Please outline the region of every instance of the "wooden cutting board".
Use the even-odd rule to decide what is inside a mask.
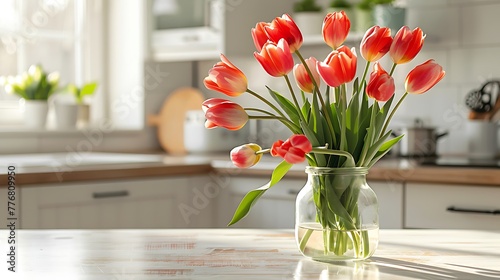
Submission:
[[[184,87],[176,90],[171,93],[164,102],[162,107],[158,115],[148,115],[148,125],[158,127],[157,133],[160,144],[165,151],[171,154],[185,154],[186,150],[184,146],[184,122],[186,112],[190,110],[201,110],[204,99],[202,92],[197,89],[188,87]]]

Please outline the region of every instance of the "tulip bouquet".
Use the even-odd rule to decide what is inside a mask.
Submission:
[[[422,48],[425,36],[420,28],[412,30],[404,26],[392,38],[390,28],[373,26],[365,33],[360,45],[360,52],[366,63],[362,76],[356,77],[358,59],[355,48],[350,48],[343,44],[350,30],[350,21],[343,11],[330,13],[325,17],[322,28],[324,42],[333,49],[322,62],[313,57],[305,59],[299,51],[303,41],[301,32],[289,15],[276,18],[271,23],[259,22],[251,32],[256,49],[255,58],[270,76],[284,78],[290,93],[286,96],[267,87],[269,94],[274,100],[275,104],[249,88],[246,75],[222,54],[220,62],[213,67],[204,81],[206,87],[232,97],[247,93],[261,100],[270,109],[247,108],[229,100],[216,98],[206,100],[203,104],[207,128],[222,127],[232,130],[241,129],[249,119],[269,119],[278,120],[291,131],[292,136],[284,141],[278,140],[268,149],[262,149],[258,144],[247,144],[234,148],[231,152],[231,158],[236,167],[247,168],[256,164],[265,152],[284,159],[274,170],[270,181],[265,185],[249,192],[242,200],[229,224],[234,224],[247,215],[253,205],[266,191],[282,179],[292,165],[307,160],[309,166],[320,167],[347,168],[359,167],[370,168],[390,150],[403,136],[392,138],[388,126],[395,113],[408,94],[421,94],[427,91],[442,79],[445,73],[440,65],[433,60],[429,60],[417,66],[406,75],[405,93],[393,107],[395,96],[395,84],[392,76],[397,66],[412,60]],[[356,228],[355,209],[346,206],[356,194],[338,194],[339,204],[332,205],[324,193],[315,193],[314,201],[317,207],[317,220],[325,228],[343,227],[349,229]],[[378,61],[388,53],[393,63],[387,72]],[[289,77],[292,71],[300,93],[295,92]],[[347,94],[348,83],[353,93]],[[295,65],[294,54],[300,63]],[[321,90],[322,81],[327,85]]]

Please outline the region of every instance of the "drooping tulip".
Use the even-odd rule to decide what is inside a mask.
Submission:
[[[350,21],[344,11],[334,12],[327,14],[323,22],[322,28],[322,32],[323,38],[326,44],[330,46],[332,49],[336,49],[343,44],[347,37],[350,29]]]
[[[277,156],[281,157],[287,162],[291,164],[302,163],[306,158],[306,154],[312,150],[312,146],[310,142],[305,135],[299,134],[295,134],[288,139],[284,142],[281,140],[276,141],[272,146],[271,151],[271,155],[276,157]]]
[[[419,53],[423,46],[425,36],[420,28],[416,27],[413,31],[407,26],[403,26],[396,34],[393,40],[389,51],[392,61],[396,64],[401,64],[406,63],[412,60]]]
[[[278,43],[281,39],[285,39],[289,46],[289,50],[293,53],[300,48],[303,42],[303,37],[301,32],[291,17],[287,14],[283,14],[282,17],[278,17],[273,20],[269,25],[264,27],[268,38],[274,43]]]
[[[417,66],[412,70],[408,74],[405,82],[405,86],[406,92],[413,94],[421,94],[426,92],[439,82],[445,76],[445,72],[441,65],[437,64],[433,59],[431,59]]]
[[[293,70],[294,76],[297,84],[300,89],[305,92],[312,93],[314,89],[314,83],[303,64],[296,64]],[[320,86],[320,77],[317,71],[316,67],[317,61],[315,57],[311,57],[305,60],[306,64],[310,70],[312,75],[315,82],[318,87]]]
[[[391,32],[390,28],[384,27],[374,26],[369,29],[365,33],[360,45],[360,51],[363,58],[367,61],[373,62],[378,60],[384,56],[389,50],[391,46],[393,40],[391,36]]]
[[[255,57],[269,75],[276,77],[286,76],[294,67],[294,63],[292,55],[290,52],[288,42],[281,38],[277,44],[273,42],[269,41],[264,45],[260,53],[255,52],[254,55]]]
[[[357,58],[356,53],[354,48],[350,49],[346,46],[342,46],[336,50],[332,51],[325,60],[325,61],[317,63],[317,70],[320,75],[325,82],[327,84],[332,87],[337,87],[345,83],[352,81],[355,77],[357,64]]]
[[[206,88],[212,90],[220,92],[232,97],[239,96],[247,90],[248,82],[246,77],[243,72],[239,69],[233,64],[222,54],[220,55],[221,61],[214,65],[209,71],[208,76],[204,80],[204,84]]]
[[[209,99],[202,103],[202,107],[205,112],[205,117],[207,120],[205,123],[205,127],[208,128],[223,127],[229,130],[237,130],[243,127],[249,119],[247,114],[243,108],[239,104],[223,99]]]
[[[255,28],[251,28],[251,32],[254,44],[256,48],[259,53],[261,51],[264,44],[268,41],[268,37],[265,28],[271,24],[264,22],[260,22],[256,24]]]
[[[259,145],[252,143],[239,146],[232,149],[230,153],[231,160],[236,167],[241,168],[248,168],[258,163],[262,157],[262,153],[258,154],[255,153],[263,149]]]
[[[374,70],[370,75],[370,79],[367,85],[366,91],[368,96],[375,99],[375,100],[384,102],[390,99],[394,95],[395,91],[395,87],[394,80],[382,67],[377,61],[374,66]]]

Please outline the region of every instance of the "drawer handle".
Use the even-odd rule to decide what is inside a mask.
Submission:
[[[500,215],[500,210],[483,210],[471,209],[459,208],[451,206],[447,208],[447,211],[454,212],[470,213],[485,214],[496,215]]]
[[[117,197],[121,197],[128,196],[129,194],[129,192],[125,190],[123,191],[105,192],[93,193],[92,195],[94,199],[110,198]]]

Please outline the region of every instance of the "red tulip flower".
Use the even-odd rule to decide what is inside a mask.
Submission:
[[[363,38],[360,45],[360,51],[363,58],[367,61],[373,62],[378,60],[384,56],[389,50],[391,46],[393,40],[391,36],[391,30],[386,27],[374,26],[368,29]]]
[[[401,64],[406,63],[412,60],[420,51],[422,47],[424,42],[425,36],[420,28],[415,28],[412,32],[407,26],[403,26],[397,33],[394,38],[389,51],[392,61],[396,64]]]
[[[230,153],[231,160],[236,167],[241,168],[248,168],[258,163],[262,157],[262,153],[258,154],[255,153],[263,149],[257,144],[250,143],[233,148]]]
[[[417,66],[408,74],[405,82],[405,86],[406,92],[414,94],[421,94],[426,92],[439,82],[445,76],[445,72],[441,65],[437,64],[433,59],[431,59]]]
[[[293,70],[296,82],[298,86],[301,90],[305,92],[312,93],[314,89],[314,83],[303,64],[296,64]],[[311,58],[305,59],[307,65],[310,70],[316,84],[319,88],[320,82],[320,77],[317,71],[316,67],[317,61],[314,57],[309,57]]]
[[[280,39],[276,45],[274,42],[268,41],[263,47],[260,53],[255,52],[254,55],[255,57],[269,75],[276,77],[284,76],[288,74],[294,67],[294,63],[292,55],[290,52],[289,46],[285,39]]]
[[[265,28],[271,24],[264,22],[260,22],[256,24],[255,28],[251,28],[251,32],[254,44],[256,48],[259,53],[261,51],[264,44],[268,41],[268,37]]]
[[[291,164],[294,164],[303,162],[307,153],[308,153],[312,150],[312,146],[310,142],[305,135],[297,134],[292,136],[284,142],[281,140],[276,141],[272,146],[271,151],[271,156],[278,156],[284,158],[285,161]]]
[[[327,84],[332,87],[337,87],[345,83],[352,81],[355,77],[357,64],[357,57],[354,48],[350,49],[346,46],[342,46],[336,50],[332,51],[325,60],[324,62],[317,62],[317,70],[320,75],[325,82]]]
[[[209,70],[209,74],[204,80],[204,84],[206,88],[212,90],[220,92],[232,97],[238,96],[245,92],[246,92],[248,84],[247,79],[243,72],[235,66],[222,54],[220,55],[221,61],[214,65],[212,69]]]
[[[289,46],[289,50],[293,53],[301,47],[303,40],[302,33],[293,20],[288,14],[284,14],[282,17],[278,17],[273,20],[269,25],[264,27],[268,37],[272,42],[277,43],[282,39],[285,39]]]
[[[366,90],[368,96],[375,99],[375,100],[384,102],[390,99],[394,95],[395,91],[395,87],[394,80],[382,67],[377,61],[374,66],[374,70],[370,76],[370,80],[368,83]]]
[[[328,13],[323,22],[322,29],[323,38],[326,44],[330,46],[332,49],[336,49],[343,44],[347,37],[350,29],[350,21],[344,11]]]
[[[208,128],[223,127],[229,130],[237,130],[241,128],[245,125],[248,120],[248,116],[244,109],[240,105],[225,99],[213,98],[215,99],[209,99],[202,103],[202,107],[205,112],[205,116],[207,120],[205,123],[205,127]]]

